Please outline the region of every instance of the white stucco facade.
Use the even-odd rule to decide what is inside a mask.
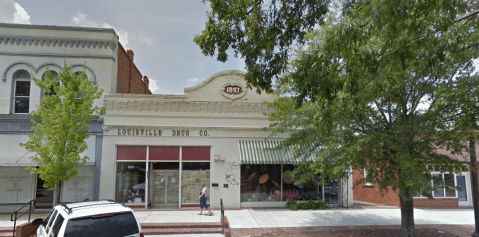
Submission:
[[[248,207],[284,206],[284,202],[275,202],[271,200],[262,202],[242,202],[240,197],[241,179],[241,160],[239,146],[239,141],[245,140],[264,141],[271,133],[261,130],[269,125],[267,114],[270,110],[264,101],[274,101],[274,95],[264,93],[258,94],[253,90],[246,89],[246,84],[239,71],[224,71],[214,75],[199,85],[185,89],[185,95],[131,95],[109,94],[105,96],[105,103],[107,110],[104,120],[102,170],[102,175],[100,187],[100,199],[115,199],[115,185],[118,181],[117,149],[121,146],[174,147],[210,147],[209,162],[210,175],[209,180],[210,198],[209,202],[212,207],[219,207],[221,198],[225,207],[231,208]],[[280,140],[285,138],[287,133],[280,137],[271,138],[271,140]],[[146,168],[150,171],[152,165],[148,164]],[[149,155],[147,151],[146,156],[147,161]],[[352,203],[352,190],[350,199]],[[185,195],[180,192],[179,196]],[[237,89],[227,89],[232,87]]]

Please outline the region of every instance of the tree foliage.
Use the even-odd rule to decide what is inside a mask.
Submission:
[[[200,35],[195,36],[194,40],[201,48],[204,54],[210,56],[216,56],[219,61],[225,62],[228,58],[228,51],[232,50],[235,56],[244,58],[248,73],[246,76],[248,84],[260,89],[270,90],[270,86],[274,78],[286,69],[289,57],[290,46],[295,42],[304,42],[304,35],[317,24],[321,24],[321,20],[326,12],[329,0],[271,0],[267,1],[261,0],[202,0],[210,3],[212,11],[208,12],[206,26]]]
[[[401,1],[371,0],[351,1],[336,1],[339,11],[329,12],[326,18],[317,17],[318,28],[305,35],[284,73],[277,71],[278,88],[282,96],[270,105],[277,110],[270,115],[272,133],[292,132],[290,136],[282,145],[295,148],[296,157],[308,157],[314,154],[318,159],[314,162],[306,162],[299,168],[336,176],[350,167],[367,169],[373,172],[375,183],[383,190],[393,189],[398,192],[400,198],[403,230],[406,235],[414,236],[412,197],[417,192],[432,198],[430,192],[438,187],[431,187],[428,182],[434,178],[427,166],[433,166],[441,172],[459,173],[465,164],[437,152],[437,148],[446,148],[453,154],[467,154],[468,149],[466,140],[478,140],[479,100],[479,78],[473,60],[479,57],[479,11],[476,1]],[[247,66],[247,79],[252,85],[271,86],[271,82]],[[278,64],[271,63],[260,65],[274,71]],[[237,37],[236,42],[252,42],[250,37]],[[265,57],[260,53],[246,51],[246,55],[253,54],[259,58]],[[232,10],[234,5],[230,1],[222,7]],[[220,46],[235,45],[226,40]],[[248,1],[250,10],[257,1]],[[217,26],[208,21],[207,29]],[[228,14],[229,10],[222,9],[219,14]],[[209,29],[204,37],[216,32]],[[270,41],[275,36],[267,36]]]
[[[80,155],[88,148],[85,140],[89,137],[88,132],[90,127],[86,124],[97,115],[101,115],[105,114],[105,108],[101,107],[93,106],[94,100],[101,98],[104,89],[99,89],[93,81],[87,78],[85,71],[78,74],[72,72],[65,62],[64,70],[58,74],[58,78],[52,77],[51,71],[47,68],[44,81],[32,77],[36,84],[38,86],[44,90],[40,105],[37,105],[37,110],[32,112],[33,134],[29,135],[29,141],[20,145],[25,147],[27,150],[35,153],[31,158],[39,167],[27,167],[31,170],[31,174],[38,174],[41,179],[44,180],[44,187],[57,191],[54,203],[58,202],[58,192],[60,183],[74,177],[78,174],[77,169],[84,165],[90,157]]]

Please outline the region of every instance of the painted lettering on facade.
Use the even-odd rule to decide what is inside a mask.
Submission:
[[[172,136],[189,136],[190,134],[189,130],[172,130]]]
[[[238,95],[242,93],[242,88],[240,86],[234,85],[229,85],[224,88],[224,92],[227,94],[232,95]]]
[[[155,137],[159,136],[188,137],[206,137],[210,136],[210,135],[207,130],[193,130],[193,131],[185,129],[178,129],[164,130],[164,131],[160,129],[138,128],[130,128],[126,127],[128,128],[118,128],[117,131],[117,135],[122,136],[151,136]],[[171,136],[170,134],[169,130],[170,132],[171,130]]]
[[[129,136],[162,136],[162,130],[154,129],[136,129],[127,128],[123,129],[118,129],[118,135]]]

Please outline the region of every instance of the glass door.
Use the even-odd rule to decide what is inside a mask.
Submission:
[[[458,197],[459,201],[459,206],[472,206],[469,196],[469,191],[468,186],[466,180],[470,180],[469,175],[468,173],[461,175],[456,175],[456,184],[460,189],[457,190]]]
[[[154,168],[150,171],[149,182],[149,199],[154,209],[170,209],[177,208],[179,204],[179,174],[178,163],[172,162],[164,162],[162,163],[158,163],[152,164],[152,168]]]

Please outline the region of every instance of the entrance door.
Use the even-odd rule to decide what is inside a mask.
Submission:
[[[179,170],[152,170],[150,173],[150,180],[149,184],[151,203],[156,207],[160,208],[165,205],[176,207],[179,203]]]
[[[44,187],[43,188],[44,182],[43,180],[39,178],[39,175],[37,175],[36,196],[36,207],[39,208],[52,208],[53,204],[54,190],[50,190]]]
[[[459,206],[472,206],[469,195],[469,190],[470,190],[467,180],[470,180],[469,175],[468,173],[464,173],[461,175],[456,175],[456,181],[457,187],[461,188],[457,191],[458,195],[459,202]]]

